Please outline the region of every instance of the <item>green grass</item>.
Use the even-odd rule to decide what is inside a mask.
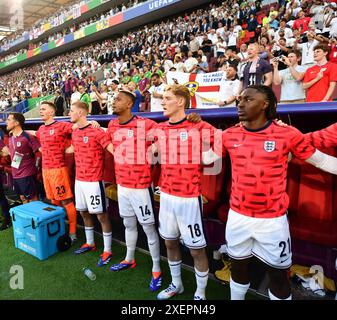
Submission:
[[[110,272],[108,266],[101,268],[95,267],[102,249],[102,237],[95,234],[96,242],[99,250],[81,255],[74,255],[72,251],[82,244],[83,238],[78,241],[74,248],[62,253],[58,253],[46,260],[42,261],[14,247],[13,228],[0,232],[0,299],[10,300],[14,299],[19,300],[27,299],[32,300],[38,299],[75,300],[91,300],[95,299],[104,300],[110,299],[115,300],[156,300],[156,293],[152,293],[148,287],[151,275],[151,260],[150,256],[140,252],[136,251],[137,268],[119,272]],[[210,279],[208,283],[206,294],[208,299],[229,299],[229,286]],[[185,292],[177,297],[183,300],[191,300],[196,287],[194,272],[183,269],[182,276]],[[12,290],[9,285],[12,276],[9,272],[12,265],[22,265],[24,272],[24,290]],[[113,241],[113,251],[114,255],[110,265],[124,259],[125,247]],[[163,288],[167,287],[171,279],[168,266],[166,261],[161,261],[164,274]],[[90,281],[83,273],[81,269],[88,265],[95,273],[98,278],[94,281]],[[83,235],[82,229],[79,233]]]

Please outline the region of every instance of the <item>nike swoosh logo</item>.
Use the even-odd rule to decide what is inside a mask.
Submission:
[[[283,263],[289,259],[291,257],[288,257],[288,258],[280,262],[281,263]]]
[[[242,144],[234,144],[235,149],[236,148],[242,146]]]
[[[93,207],[93,210],[97,209],[99,207]]]
[[[144,217],[143,221],[145,221],[149,220],[149,218],[145,219]]]
[[[193,245],[194,244],[200,242],[202,240],[198,240],[196,241],[192,240]]]

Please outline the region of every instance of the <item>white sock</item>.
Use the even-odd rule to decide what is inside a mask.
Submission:
[[[155,227],[155,225],[143,225],[143,229],[147,237],[148,245],[151,256],[153,263],[152,272],[161,272],[160,263],[160,250],[159,237]]]
[[[284,299],[276,298],[278,297],[274,296],[270,290],[271,289],[268,289],[268,293],[270,300],[292,300],[292,296],[291,294],[288,298]]]
[[[197,285],[197,289],[195,293],[195,296],[199,296],[200,297],[205,298],[205,290],[207,285],[209,270],[208,270],[204,272],[199,271],[195,268],[194,267],[196,279]]]
[[[85,227],[86,242],[88,245],[93,246],[95,245],[94,238],[94,227]]]
[[[242,284],[236,283],[231,277],[230,279],[230,286],[231,296],[231,300],[245,300],[245,296],[250,286],[250,283],[246,284]]]
[[[129,262],[134,261],[135,251],[138,235],[137,225],[137,221],[136,217],[131,217],[129,218],[124,218],[123,221],[125,228],[125,240],[127,248],[127,251],[125,260]]]
[[[173,282],[174,286],[178,288],[179,287],[182,285],[181,274],[181,267],[182,261],[172,261],[168,260],[171,275],[172,279],[172,284]]]
[[[112,232],[107,233],[103,232],[104,248],[104,252],[110,252],[111,254],[112,250],[111,248],[112,246]]]

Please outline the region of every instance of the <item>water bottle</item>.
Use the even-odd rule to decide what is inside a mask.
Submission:
[[[93,272],[92,270],[87,267],[86,267],[82,269],[84,270],[83,271],[86,276],[91,280],[93,281],[96,280],[96,276]]]

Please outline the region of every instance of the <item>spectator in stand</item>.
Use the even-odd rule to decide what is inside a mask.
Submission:
[[[287,68],[287,67],[284,62],[284,58],[283,60],[282,58],[287,56],[290,49],[286,47],[286,39],[284,38],[280,38],[279,41],[275,42],[274,45],[272,53],[273,57],[281,58],[277,61],[278,63],[278,70],[283,70]]]
[[[140,106],[142,98],[142,97],[139,90],[137,89],[137,85],[132,81],[131,80],[128,84],[126,89],[130,91],[135,94],[135,100],[131,110],[132,113],[141,111],[140,110]]]
[[[272,82],[272,68],[270,64],[266,60],[259,58],[259,46],[257,43],[249,44],[248,49],[248,56],[249,60],[245,66],[243,71],[242,84],[242,90],[251,85],[260,85],[262,84],[267,86],[271,86]]]
[[[337,64],[337,39],[335,38],[333,38],[329,40],[329,46],[330,50],[329,61],[333,63]]]
[[[278,42],[279,38],[283,37],[287,39],[291,39],[293,37],[293,33],[291,29],[287,25],[287,21],[286,19],[282,19],[280,22],[280,24],[279,29],[275,32],[275,36],[274,37],[276,42],[277,40]],[[280,33],[283,32],[283,33],[281,36]]]
[[[301,34],[306,33],[304,32],[308,31],[308,26],[311,20],[311,18],[310,17],[306,17],[304,11],[300,10],[297,15],[297,19],[295,20],[293,25],[293,29],[297,29],[300,30]]]
[[[239,80],[243,75],[243,70],[245,66],[249,59],[247,50],[248,48],[247,44],[243,43],[240,47],[239,53],[237,55],[237,59],[240,61],[238,65],[238,74]]]
[[[298,44],[296,40],[294,48],[300,50],[302,54],[302,58],[301,65],[303,65],[307,67],[307,68],[312,66],[315,64],[314,57],[314,49],[319,43],[319,41],[315,39],[315,35],[312,33],[310,31],[307,35],[307,42]]]
[[[92,105],[90,96],[86,91],[86,89],[84,85],[79,85],[78,88],[80,95],[81,93],[80,100],[80,101],[85,103],[87,105],[88,109],[88,114],[91,115],[92,111]]]
[[[149,91],[151,95],[151,110],[149,111],[154,112],[163,111],[163,109],[161,103],[163,98],[163,94],[166,86],[162,81],[160,76],[156,73],[151,76],[152,85],[149,90]]]
[[[193,72],[194,73],[200,74],[207,73],[209,72],[209,68],[208,63],[207,61],[203,61],[202,59],[202,55],[199,54],[197,57],[198,64],[195,68]]]
[[[64,96],[66,101],[66,105],[68,109],[70,107],[70,103],[72,92],[71,90],[73,85],[72,76],[71,78],[70,74],[64,82]]]
[[[225,54],[227,46],[226,42],[225,42],[221,36],[219,36],[217,37],[216,48],[216,56],[219,57],[223,56]]]
[[[151,96],[149,92],[150,86],[151,86],[150,79],[146,78],[144,72],[142,68],[140,71],[140,80],[138,84],[138,88],[140,93],[142,97],[142,104],[141,111],[149,111],[150,109],[150,98]]]
[[[95,85],[92,86],[92,87],[93,92],[95,93],[99,102],[99,105],[100,109],[99,114],[107,114],[107,108],[108,90],[108,86],[104,85],[106,84],[101,84],[101,87],[99,91]]]
[[[56,95],[55,100],[54,98],[54,103],[56,107],[56,111],[55,116],[63,116],[64,114],[64,99],[61,95],[61,91],[59,89],[55,91]]]
[[[207,33],[205,33],[203,37],[203,41],[200,48],[201,48],[204,54],[207,58],[207,60],[209,60],[211,56],[212,52],[211,53],[213,43],[212,42],[208,37]]]
[[[173,65],[177,72],[187,72],[184,64],[182,61],[182,57],[181,54],[176,54],[174,59],[174,63]]]
[[[327,45],[319,44],[314,49],[314,58],[316,65],[307,69],[304,77],[303,84],[303,89],[307,91],[306,98],[306,102],[323,102],[332,101],[332,95],[334,91],[336,85],[337,77],[337,66],[327,60],[329,49]]]
[[[81,93],[78,90],[78,86],[76,85],[74,86],[73,87],[73,92],[71,96],[70,103],[71,104],[72,104],[77,101],[79,101],[81,97]]]
[[[240,60],[236,53],[231,49],[229,47],[226,51],[225,58],[226,58],[226,62],[228,66],[233,66],[233,65],[237,68],[240,62]]]
[[[237,52],[238,36],[238,34],[234,31],[234,27],[235,26],[231,25],[228,32],[225,33],[225,35],[227,39],[227,47],[228,49],[232,49],[235,52]]]
[[[109,89],[107,93],[107,113],[109,114],[113,114],[113,110],[112,108],[114,101],[114,100],[118,93],[118,88],[119,84],[118,80],[113,80],[111,85],[110,85]]]
[[[32,93],[31,97],[34,98],[38,98],[40,96],[41,90],[38,83],[39,82],[35,82],[32,89]]]
[[[250,14],[250,16],[248,20],[247,21],[247,30],[250,32],[254,32],[254,34],[253,39],[255,40],[256,33],[258,25],[258,22],[254,14]]]
[[[188,53],[188,59],[184,62],[185,68],[187,73],[192,73],[194,69],[198,64],[198,60],[197,59],[193,57],[193,53],[194,52],[190,51]]]
[[[289,51],[287,57],[280,58],[284,61],[282,62],[288,67],[280,72],[278,68],[279,57],[272,59],[272,65],[274,70],[273,77],[273,83],[276,85],[281,85],[281,90],[280,103],[288,104],[297,103],[301,103],[305,102],[305,92],[302,85],[302,81],[305,75],[306,67],[297,64],[301,61],[301,55],[299,51]]]
[[[97,88],[96,84],[92,83],[90,87],[90,94],[89,94],[92,106],[92,115],[98,115],[101,113],[100,104],[98,97],[96,93],[97,92]]]
[[[227,67],[226,75],[226,79],[221,85],[221,86],[219,94],[219,100],[216,104],[220,107],[235,107],[235,103],[236,99],[240,92],[240,86],[241,88],[240,80],[238,80],[237,73],[237,69],[235,65],[231,65]]]

